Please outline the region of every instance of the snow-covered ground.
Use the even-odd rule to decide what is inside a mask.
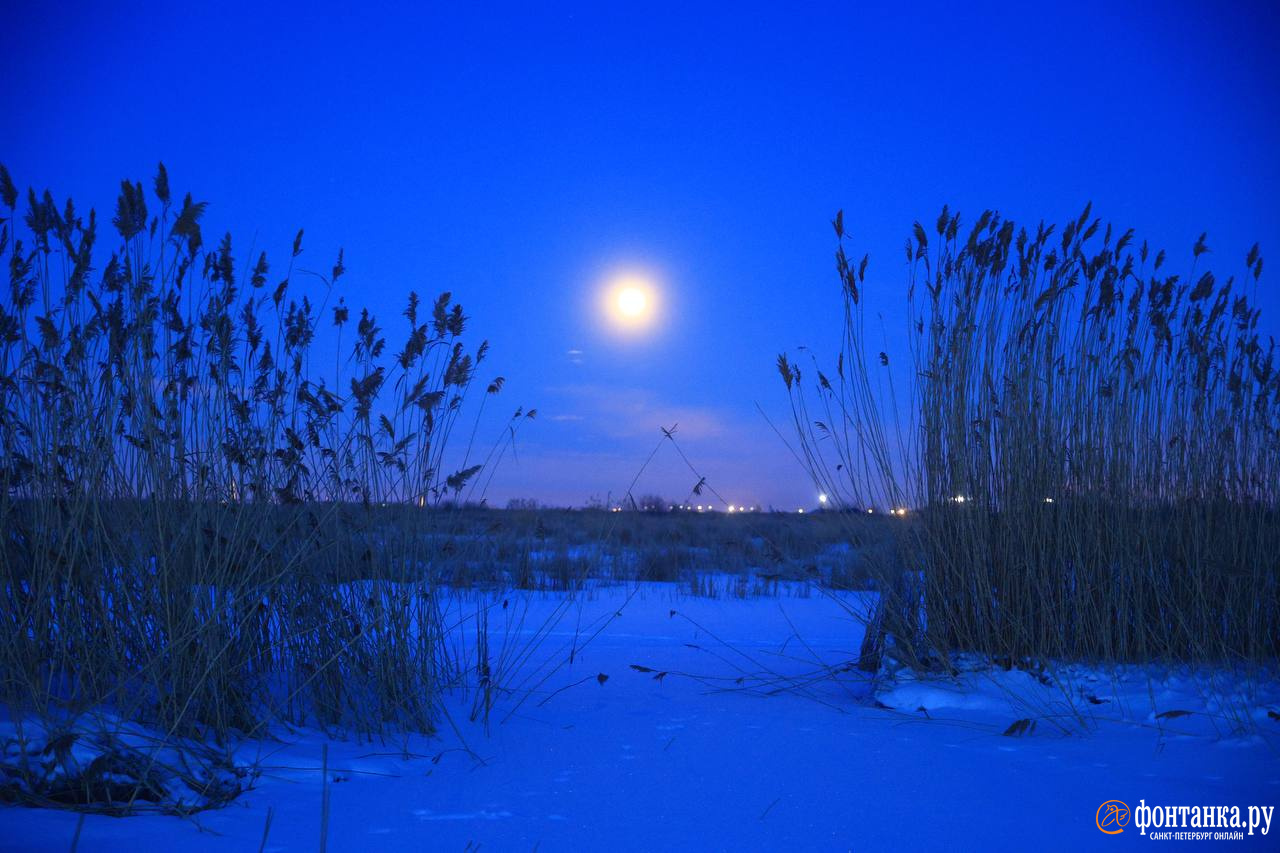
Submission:
[[[1240,807],[1280,805],[1280,718],[1280,684],[1210,682],[1210,674],[1142,667],[1103,673],[1072,666],[1048,670],[962,665],[959,676],[917,680],[904,673],[872,680],[841,665],[855,658],[862,632],[838,601],[785,585],[777,598],[693,597],[671,584],[596,589],[565,604],[562,594],[504,594],[488,620],[498,690],[488,721],[470,719],[476,693],[453,695],[440,735],[385,742],[328,741],[328,850],[643,850],[1098,849],[1149,842],[1131,820],[1121,835],[1104,835],[1095,823],[1101,804]],[[258,784],[228,807],[186,820],[159,816],[85,819],[79,850],[258,850],[270,811],[266,850],[319,850],[324,790],[320,733],[280,731],[280,742],[243,744],[240,756],[263,765]],[[0,807],[0,849],[66,851],[77,829],[74,813]],[[1244,834],[1243,846],[1277,849],[1278,825],[1266,836]],[[557,607],[562,617],[548,630],[540,630]],[[864,606],[857,593],[848,593],[846,606]]]

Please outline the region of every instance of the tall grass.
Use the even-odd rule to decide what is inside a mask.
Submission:
[[[11,176],[0,166],[0,248],[9,277],[0,314],[0,699],[17,719],[33,716],[56,728],[100,708],[171,734],[220,740],[279,722],[343,725],[370,734],[404,726],[431,731],[440,686],[458,677],[456,658],[446,652],[432,571],[439,542],[429,535],[441,501],[456,499],[481,470],[471,459],[445,455],[488,343],[469,351],[462,339],[468,318],[447,292],[427,304],[409,294],[403,348],[392,351],[375,316],[351,311],[334,289],[345,269],[341,252],[325,274],[304,269],[301,230],[279,266],[260,251],[238,260],[230,234],[207,246],[201,226],[206,204],[172,194],[163,164],[149,189],[124,181],[111,222],[115,249],[102,259],[98,217],[29,190],[23,215]],[[376,511],[389,502],[415,508],[389,523]]]
[[[1181,274],[1170,271],[1166,256],[1084,212],[1061,228],[1041,223],[1028,229],[988,211],[969,227],[945,207],[931,233],[918,222],[906,244],[907,346],[899,353],[867,333],[863,301],[868,261],[853,262],[846,253],[842,215],[834,221],[844,314],[843,344],[834,369],[806,375],[783,355],[778,364],[790,395],[801,454],[817,482],[846,504],[914,510],[901,527],[903,559],[914,570],[887,590],[880,626],[916,664],[959,649],[1013,657],[1046,656],[1099,660],[1255,661],[1275,658],[1280,649],[1280,387],[1275,344],[1259,335],[1255,294],[1263,263],[1256,246],[1246,255],[1242,279],[1222,278],[1205,268],[1210,252],[1202,235]],[[892,378],[898,358],[908,359],[909,389],[899,400]]]

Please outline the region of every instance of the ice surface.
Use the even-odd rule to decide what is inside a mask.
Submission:
[[[1208,685],[1209,674],[1139,666],[1102,674],[1082,667],[993,669],[974,660],[954,676],[917,679],[904,672],[876,681],[840,666],[856,656],[862,630],[835,600],[788,586],[778,598],[694,598],[672,584],[604,588],[577,596],[522,669],[500,672],[499,682],[525,691],[500,695],[488,722],[468,720],[474,695],[453,696],[440,735],[380,743],[329,741],[330,850],[661,850],[1078,849],[1140,841],[1132,824],[1123,838],[1102,837],[1093,821],[1105,799],[1168,805],[1275,805],[1280,803],[1280,725],[1266,710],[1280,711],[1280,690],[1274,682]],[[264,765],[256,787],[226,808],[188,820],[156,816],[85,819],[79,850],[257,850],[269,807],[274,811],[267,851],[317,850],[321,824],[321,734],[276,732],[283,741],[243,744],[240,756]],[[0,849],[66,851],[78,817],[66,812],[0,807]],[[490,617],[493,648],[518,648],[563,600],[562,593],[505,593],[509,606]],[[1036,719],[1035,729],[1018,737],[1002,733],[1019,718]],[[571,654],[574,660],[539,683],[549,666]],[[1244,846],[1274,847],[1275,838],[1253,837]],[[1190,710],[1190,715],[1156,716],[1170,710]]]

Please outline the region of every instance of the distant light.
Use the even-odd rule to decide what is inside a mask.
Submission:
[[[824,504],[828,503],[828,496],[824,493],[818,496],[819,503]]]
[[[735,512],[735,506],[733,505],[729,505],[728,508],[728,512],[732,513]]]
[[[1044,503],[1049,504],[1050,504],[1054,503],[1054,499],[1051,497],[1048,497],[1044,498]]]
[[[873,514],[874,512],[874,510],[870,508],[867,511],[868,514]]]
[[[800,514],[804,514],[805,510],[802,508],[800,508],[796,511]]]
[[[966,502],[966,498],[962,495],[958,495],[951,500],[957,503],[961,503],[961,504]]]

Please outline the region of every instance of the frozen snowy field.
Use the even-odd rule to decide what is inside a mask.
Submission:
[[[1095,825],[1096,810],[1106,800],[1167,806],[1274,806],[1280,803],[1280,719],[1280,689],[1274,681],[1206,691],[1204,677],[1152,667],[1104,676],[1086,671],[978,670],[923,682],[899,675],[874,684],[859,671],[821,671],[856,658],[861,630],[837,602],[802,587],[784,587],[777,598],[692,597],[671,584],[607,587],[577,596],[523,665],[495,672],[498,684],[521,689],[498,695],[487,724],[469,719],[476,693],[454,696],[439,737],[380,743],[329,741],[328,850],[643,850],[1098,849],[1148,843],[1131,821],[1122,835],[1105,837]],[[255,788],[228,807],[187,820],[155,816],[84,819],[79,850],[258,850],[271,812],[267,851],[318,850],[322,834],[322,735],[280,731],[280,743],[244,744],[240,754],[264,766]],[[79,819],[70,813],[10,807],[0,809],[0,849],[68,851]],[[564,600],[562,595],[533,593],[492,608],[489,627],[496,661],[505,642],[516,651]],[[1274,825],[1269,836],[1245,834],[1244,846],[1276,850]],[[1036,719],[1034,731],[1005,736],[1012,722]],[[573,662],[538,680],[574,647]],[[852,592],[844,600],[854,608],[864,603]]]

